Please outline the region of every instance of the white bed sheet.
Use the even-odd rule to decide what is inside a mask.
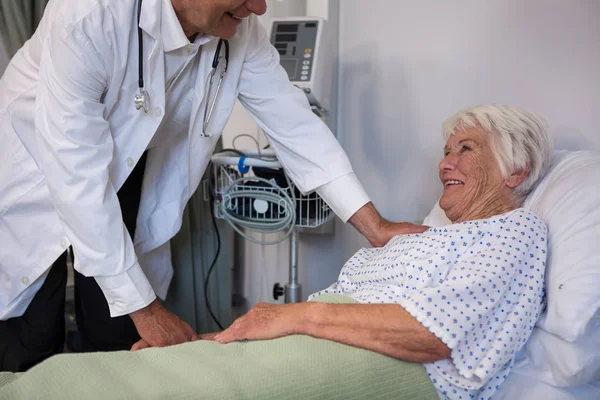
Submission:
[[[548,384],[538,379],[534,376],[529,375],[527,370],[521,370],[515,367],[508,378],[494,395],[491,400],[592,400],[596,400],[600,399],[600,381],[585,385],[573,387],[560,388]]]

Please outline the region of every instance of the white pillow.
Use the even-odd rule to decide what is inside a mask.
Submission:
[[[526,199],[524,207],[529,208],[547,224],[549,235],[549,248],[546,279],[547,308],[537,325],[546,331],[569,341],[575,341],[584,335],[592,317],[600,307],[600,153],[588,151],[569,152],[563,151],[554,155],[551,165],[546,175],[535,190]]]
[[[592,317],[600,307],[600,153],[588,151],[559,151],[554,154],[551,165],[545,176],[524,202],[524,207],[530,209],[546,223],[549,231],[549,245],[546,281],[547,307],[537,324],[541,328],[570,342],[577,340],[584,334]],[[422,224],[430,226],[439,226],[451,223],[437,202]]]

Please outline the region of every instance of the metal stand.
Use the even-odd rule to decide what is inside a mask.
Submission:
[[[301,286],[298,282],[298,234],[295,228],[290,236],[290,260],[289,279],[289,283],[285,287],[285,303],[296,303],[302,301],[301,296]]]
[[[301,286],[298,282],[298,232],[295,227],[289,238],[290,242],[290,256],[289,279],[289,283],[285,285],[285,289],[278,283],[275,284],[273,288],[273,296],[276,301],[282,296],[286,296],[284,298],[285,303],[296,303],[302,301]]]

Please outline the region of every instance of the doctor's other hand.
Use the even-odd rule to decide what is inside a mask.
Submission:
[[[397,235],[409,234],[422,233],[429,229],[429,226],[412,224],[413,223],[399,222],[391,222],[387,221],[382,228],[381,233],[380,240],[385,244],[393,237]]]
[[[262,340],[273,339],[295,334],[301,333],[306,303],[282,304],[277,304],[259,303],[243,316],[234,321],[232,325],[216,336],[214,340],[222,344],[230,343],[234,341],[251,340]]]
[[[132,319],[141,338],[131,349],[133,351],[149,347],[163,347],[201,339],[191,327],[191,326],[172,313],[168,311],[162,306],[157,299],[148,306],[139,310],[129,314]]]
[[[348,221],[368,240],[373,247],[379,247],[383,246],[393,237],[397,235],[419,233],[426,231],[430,227],[404,222],[398,223],[389,221],[382,217],[371,202],[369,202],[359,209]]]

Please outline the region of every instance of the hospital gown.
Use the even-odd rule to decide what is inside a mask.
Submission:
[[[393,238],[382,248],[361,249],[344,265],[337,282],[326,289],[312,295],[311,299],[325,293],[337,293],[349,296],[362,303],[395,303],[400,305],[448,346],[452,351],[451,359],[424,364],[430,378],[442,399],[489,399],[510,372],[516,354],[529,337],[541,311],[544,300],[544,272],[546,263],[547,231],[543,222],[529,210],[517,209],[488,219],[469,221],[430,229],[421,234],[400,235]]]

